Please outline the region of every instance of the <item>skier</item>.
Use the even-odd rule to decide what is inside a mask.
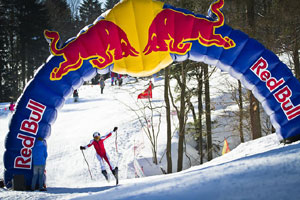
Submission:
[[[118,184],[118,178],[117,176],[118,172],[118,168],[113,166],[113,165],[110,161],[109,157],[105,149],[104,144],[104,140],[111,136],[113,132],[116,132],[118,128],[116,127],[114,127],[113,131],[101,137],[99,132],[95,132],[93,135],[94,140],[91,140],[89,144],[85,146],[80,146],[80,150],[84,150],[87,148],[92,146],[93,145],[96,151],[96,156],[100,163],[102,173],[105,177],[107,181],[108,180],[108,176],[105,165],[104,164],[103,159],[106,161],[109,166],[109,167],[116,179]]]

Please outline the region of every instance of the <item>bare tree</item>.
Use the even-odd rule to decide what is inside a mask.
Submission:
[[[243,110],[243,101],[242,86],[240,81],[238,79],[238,96],[239,100],[238,98],[239,114],[239,128],[240,142],[243,143],[244,141],[243,124],[244,117]]]
[[[212,160],[213,156],[212,153],[213,149],[212,142],[212,136],[211,119],[211,114],[210,99],[209,82],[208,65],[205,64],[204,67],[204,75],[205,93],[205,109],[206,123],[206,127],[207,145],[207,159],[208,161]]]
[[[120,101],[123,104],[131,111],[134,112],[144,132],[149,140],[150,141],[153,158],[153,163],[157,165],[158,163],[157,153],[158,143],[158,137],[160,132],[161,120],[161,113],[164,106],[161,105],[155,106],[151,100],[152,99],[144,99],[140,101],[136,100],[135,104],[138,108],[135,108]]]
[[[168,66],[166,69],[165,67],[165,77],[164,94],[164,98],[166,106],[166,114],[167,132],[167,146],[166,150],[167,166],[167,173],[172,173],[172,164],[171,145],[171,140],[172,136],[171,129],[171,122],[170,109],[169,90],[170,79],[169,72],[170,70]]]
[[[184,61],[184,62],[176,64],[172,75],[173,75],[177,82],[180,92],[179,98],[180,104],[180,109],[175,103],[175,101],[172,94],[170,89],[169,88],[170,93],[171,101],[174,108],[176,109],[177,113],[177,117],[179,121],[179,128],[178,132],[179,137],[178,142],[178,154],[177,167],[177,171],[181,171],[183,167],[184,140],[185,138],[185,129],[187,118],[187,114],[189,110],[187,105],[186,107],[187,102],[185,96],[186,98],[186,77],[188,69],[188,62],[190,61]]]
[[[198,139],[198,149],[200,157],[200,164],[203,164],[203,127],[202,123],[203,107],[202,95],[203,91],[203,68],[201,63],[193,63],[193,66],[188,74],[189,81],[192,80],[196,80],[197,82],[197,87],[195,88],[188,88],[187,86],[187,99],[189,108],[192,113],[194,124],[195,129],[195,133]],[[197,98],[197,102],[198,110],[195,110],[193,103],[191,102],[191,98],[194,96],[198,97]]]
[[[201,72],[197,74],[198,85],[197,85],[198,109],[198,126],[197,128],[199,132],[199,148],[200,160],[200,164],[203,164],[203,134],[202,123],[203,107],[202,102],[203,84],[203,69],[204,68],[200,67]]]

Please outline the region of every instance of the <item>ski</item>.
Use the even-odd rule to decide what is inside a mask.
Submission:
[[[102,173],[108,183],[109,183],[109,177],[106,170],[102,170]]]
[[[116,167],[113,174],[116,180],[116,185],[118,185],[118,180],[119,182],[118,177],[118,167]]]

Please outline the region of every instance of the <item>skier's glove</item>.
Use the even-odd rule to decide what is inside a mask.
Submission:
[[[85,147],[84,146],[80,146],[80,150],[85,150]]]
[[[119,127],[114,127],[113,131],[116,132],[118,128]]]

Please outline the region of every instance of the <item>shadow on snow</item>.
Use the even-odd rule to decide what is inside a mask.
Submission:
[[[48,187],[47,189],[47,193],[53,194],[57,194],[72,193],[82,193],[95,192],[99,192],[111,189],[112,188],[117,187],[115,186],[105,186],[101,187],[95,187],[77,188],[73,188],[55,187]]]

